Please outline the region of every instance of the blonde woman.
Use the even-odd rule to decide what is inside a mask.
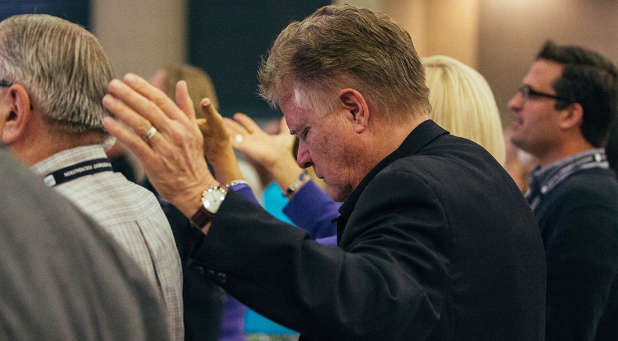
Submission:
[[[489,151],[500,164],[504,165],[505,159],[505,146],[500,116],[492,91],[483,76],[477,71],[453,58],[440,55],[436,55],[421,59],[426,71],[426,84],[430,90],[429,101],[432,108],[430,116],[434,121],[454,135],[466,138],[479,144]]]

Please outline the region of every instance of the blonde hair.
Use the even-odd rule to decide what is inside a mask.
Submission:
[[[94,36],[81,26],[53,16],[28,14],[9,17],[0,23],[0,76],[5,80],[21,84],[27,89],[33,104],[41,113],[46,122],[62,133],[79,134],[86,132],[103,132],[102,119],[108,114],[101,102],[107,90],[107,86],[112,77],[112,66],[102,47]]]
[[[299,22],[292,22],[280,33],[269,52],[268,58],[263,60],[258,73],[260,93],[272,106],[277,106],[281,96],[292,86],[307,98],[314,109],[332,106],[335,99],[332,93],[343,86],[351,86],[356,88],[383,110],[386,118],[396,118],[406,115],[413,109],[420,108],[424,113],[428,109],[427,94],[422,65],[408,33],[386,16],[378,15],[367,9],[360,9],[349,6],[331,6],[321,7],[310,16]]]
[[[500,164],[505,164],[505,145],[500,115],[492,92],[488,84],[481,74],[472,68],[452,58],[445,56],[437,55],[422,59],[426,75],[426,83],[429,89],[429,102],[432,108],[430,116],[437,123],[454,135],[466,138],[477,143],[489,151]]]
[[[202,113],[200,106],[201,99],[208,97],[211,101],[216,109],[218,110],[219,106],[214,85],[209,75],[202,69],[190,65],[182,64],[180,65],[170,65],[163,68],[164,76],[164,83],[163,81],[164,91],[169,97],[173,99],[175,98],[175,87],[177,82],[181,80],[186,81],[189,92],[194,105],[196,116],[201,117]]]

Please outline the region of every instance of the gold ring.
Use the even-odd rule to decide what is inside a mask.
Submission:
[[[147,142],[157,133],[157,129],[153,126],[151,126],[144,136],[144,140]]]

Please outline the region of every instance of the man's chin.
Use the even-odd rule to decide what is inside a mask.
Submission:
[[[345,201],[347,198],[351,193],[353,189],[351,187],[345,186],[334,186],[326,184],[326,191],[330,198],[334,200],[334,201],[341,202]]]

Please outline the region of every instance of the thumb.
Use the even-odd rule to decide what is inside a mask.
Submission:
[[[202,112],[204,116],[207,121],[215,121],[217,117],[219,115],[209,98],[206,97],[201,100],[200,105]]]

